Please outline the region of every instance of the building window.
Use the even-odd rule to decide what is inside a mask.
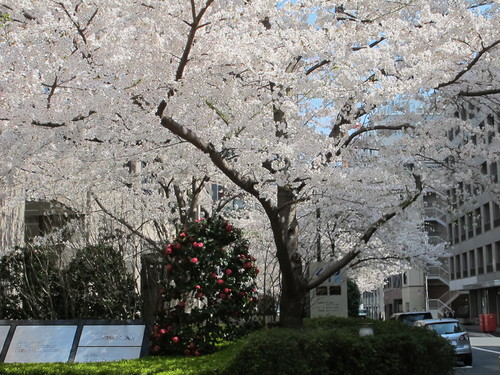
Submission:
[[[492,246],[490,243],[488,246],[487,244],[485,248],[486,252],[486,272],[489,273],[493,272],[493,255]]]
[[[499,271],[500,271],[500,241],[497,241],[495,244],[495,252],[496,266],[496,270]]]
[[[498,177],[498,169],[497,162],[492,162],[490,165],[490,171],[491,179],[493,183],[497,183],[499,182]]]
[[[491,216],[489,202],[483,205],[483,214],[484,230],[485,232],[491,229]]]
[[[475,226],[474,224],[475,230],[475,234],[477,235],[482,233],[481,220],[481,210],[482,209],[478,208],[474,211],[474,220]]]
[[[475,276],[476,274],[476,268],[475,255],[475,251],[474,249],[469,251],[469,256],[470,272],[470,276]]]
[[[461,278],[461,259],[460,255],[456,255],[455,260],[455,265],[456,277],[457,279]]]
[[[447,134],[449,140],[452,141],[453,141],[454,137],[453,131],[452,129],[448,131]]]
[[[479,248],[477,248],[477,252],[478,268],[478,275],[480,274],[484,274],[484,259],[483,248],[481,247]]]
[[[449,192],[449,203],[452,207],[456,209],[458,208],[457,201],[457,192],[455,188],[452,188]]]
[[[488,174],[487,173],[487,163],[486,161],[482,163],[480,167],[481,173],[484,175]]]
[[[487,139],[487,143],[489,144],[492,143],[495,135],[494,131],[488,131]]]
[[[467,231],[468,237],[469,239],[473,237],[473,229],[474,227],[473,214],[474,213],[470,212],[468,213],[467,214],[467,221],[466,219],[467,227]]]
[[[466,120],[467,118],[467,113],[465,108],[461,108],[460,111],[460,117],[462,120]]]
[[[463,253],[462,254],[462,277],[468,277],[468,271],[467,252]]]
[[[466,239],[466,218],[465,216],[461,216],[459,220],[460,225],[459,227],[460,231],[460,235],[461,241],[465,241]]]
[[[493,128],[494,128],[495,124],[494,118],[491,114],[486,117],[486,124]],[[500,133],[500,122],[498,125],[497,132]]]
[[[493,206],[493,221],[494,227],[499,227],[500,225],[500,205],[494,202],[492,202]]]
[[[456,219],[453,223],[453,239],[454,243],[459,243],[459,233],[458,222]]]
[[[456,198],[459,206],[463,205],[464,201],[464,185],[461,181],[458,185],[457,191],[457,195]]]

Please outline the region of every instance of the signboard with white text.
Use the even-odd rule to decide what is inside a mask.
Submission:
[[[125,359],[132,359],[139,358],[141,352],[145,330],[145,325],[84,325],[75,358],[75,362],[87,362],[110,361]]]
[[[309,292],[310,317],[329,316],[348,317],[347,304],[347,278],[345,272],[340,271],[331,276],[319,286]],[[309,279],[313,279],[323,274],[327,268],[329,264],[328,262],[315,262],[309,264],[308,269]]]

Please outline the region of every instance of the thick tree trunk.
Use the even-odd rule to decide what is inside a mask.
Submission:
[[[305,302],[305,295],[306,291],[305,286],[305,282],[298,281],[304,277],[301,275],[297,276],[296,285],[294,286],[287,283],[283,282],[280,303],[280,326],[286,328],[301,328],[303,325]]]
[[[298,236],[299,232],[298,223],[296,217],[296,209],[295,196],[292,190],[284,187],[278,187],[278,223],[276,223],[279,228],[279,242],[277,241],[277,252],[282,274],[282,293],[280,303],[280,326],[290,328],[298,328],[302,327],[305,303],[305,296],[307,283],[304,277],[302,266],[302,260],[298,252]],[[278,234],[274,227],[275,236]]]

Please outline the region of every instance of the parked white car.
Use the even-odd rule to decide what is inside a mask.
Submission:
[[[431,312],[427,311],[413,311],[411,312],[405,312],[397,313],[393,314],[390,318],[392,320],[397,320],[402,322],[410,326],[414,325],[416,321],[427,319],[433,319]]]
[[[433,330],[440,335],[450,341],[455,350],[455,353],[462,362],[467,366],[471,366],[473,361],[472,356],[472,350],[468,333],[466,331],[462,325],[456,319],[450,318],[445,318],[443,319],[434,319],[422,320],[415,322],[414,326],[419,327],[424,327]]]

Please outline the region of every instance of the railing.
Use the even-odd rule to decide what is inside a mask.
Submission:
[[[442,279],[447,282],[451,279],[450,278],[449,270],[440,266],[432,266],[428,268],[427,275],[429,277],[438,277]]]
[[[434,245],[443,244],[441,243],[447,242],[440,236],[436,236],[436,235],[434,236],[428,236],[428,243]]]
[[[439,300],[444,301],[445,304],[448,305],[460,295],[461,293],[454,291],[448,290],[448,291],[443,294],[443,295],[439,297]]]
[[[436,310],[441,312],[442,311],[449,308],[445,303],[438,299],[429,299],[429,310]]]
[[[432,219],[436,219],[440,221],[445,225],[446,221],[446,212],[441,209],[437,207],[426,207],[425,210],[425,214],[426,218]]]
[[[444,312],[452,309],[450,307],[452,302],[462,293],[455,291],[446,291],[442,296],[437,299],[429,299],[429,310],[433,310],[443,314],[444,316]],[[442,302],[445,301],[447,302]]]

